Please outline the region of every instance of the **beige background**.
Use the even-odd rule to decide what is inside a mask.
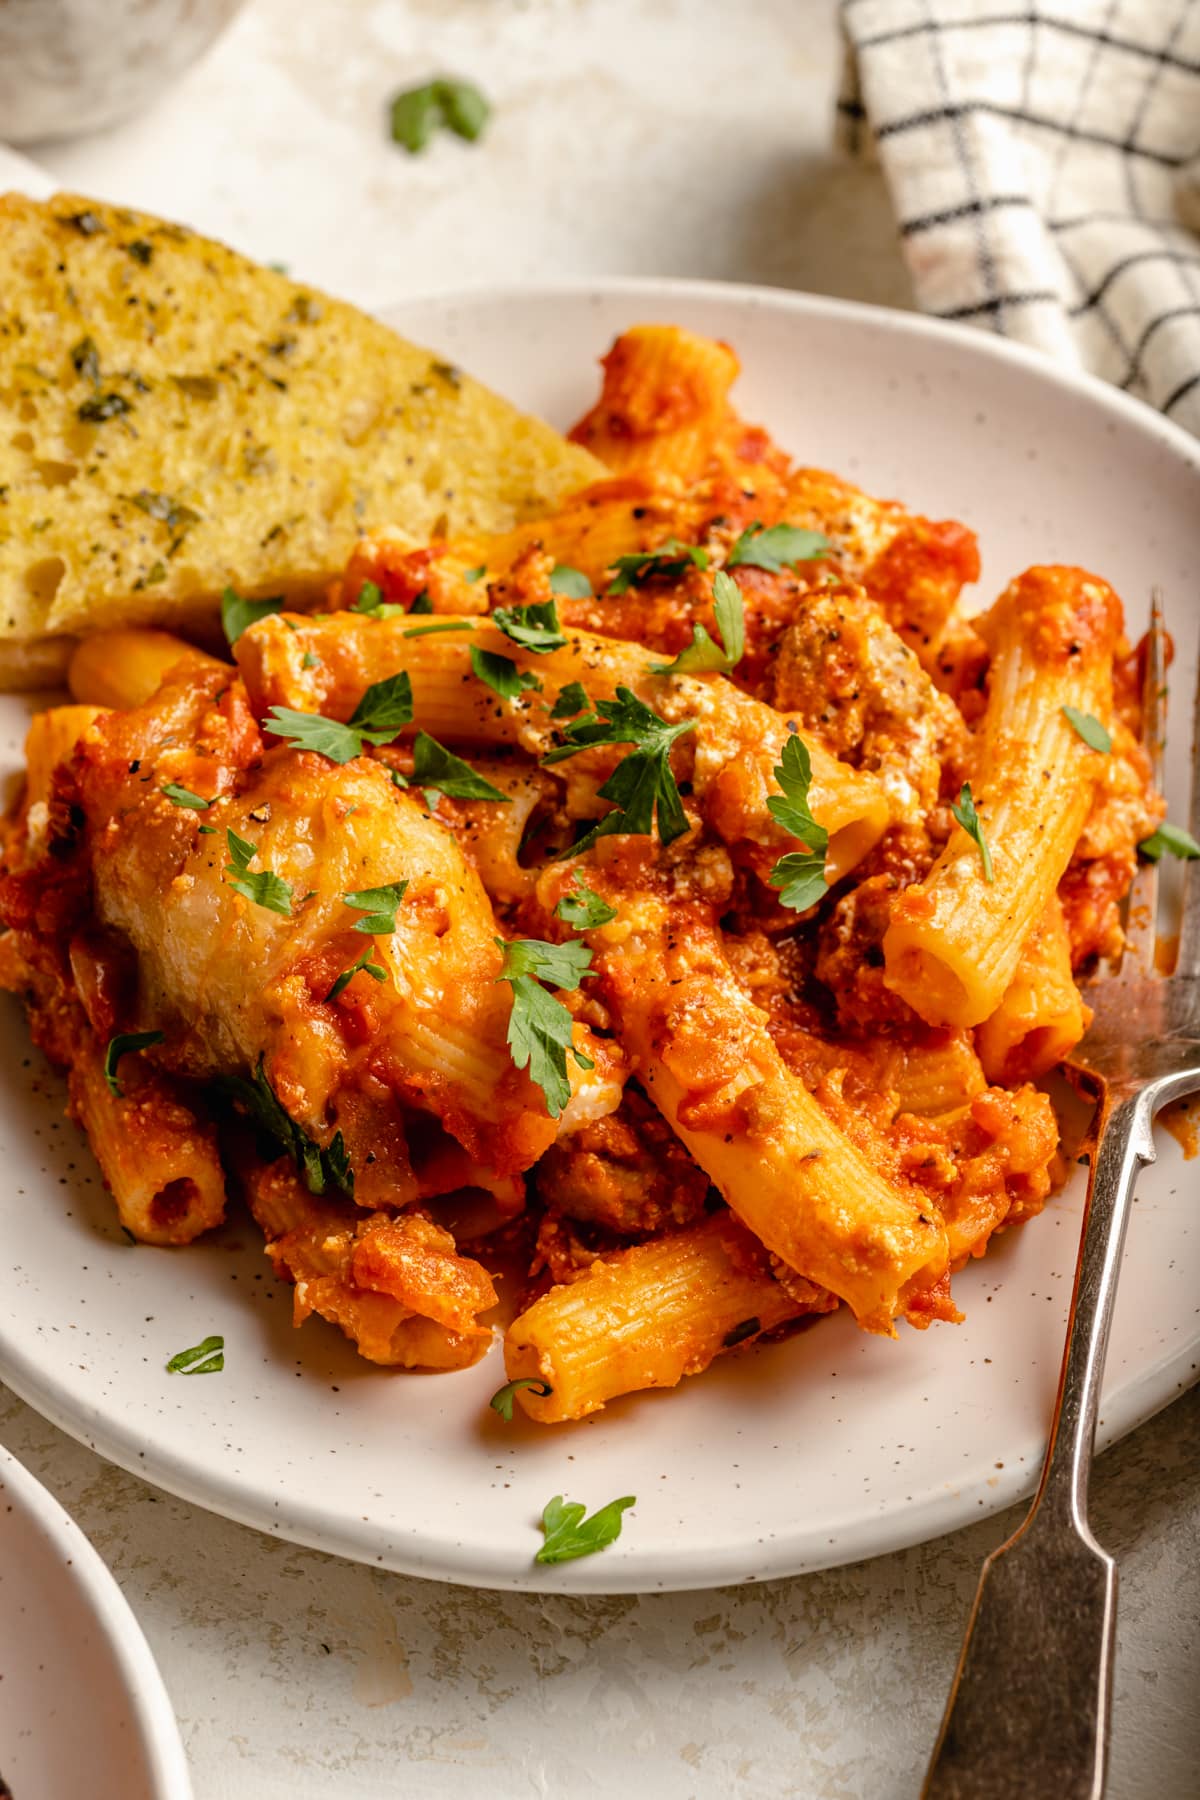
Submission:
[[[232,31],[152,112],[104,136],[32,151],[63,185],[175,215],[366,304],[463,283],[589,273],[677,274],[768,282],[904,305],[909,291],[876,172],[836,165],[828,152],[838,55],[832,4],[814,0],[254,0]],[[942,1704],[980,1560],[1014,1522],[1006,1518],[874,1563],[752,1589],[607,1600],[480,1594],[372,1571],[278,1543],[160,1494],[100,1461],[0,1391],[0,1437],[71,1510],[113,1568],[159,1657],[193,1763],[197,1800],[474,1800],[474,1796],[682,1800],[900,1800],[915,1793]],[[1106,1456],[1095,1472],[1095,1528],[1123,1570],[1112,1800],[1185,1800],[1200,1788],[1200,1395],[1194,1392]],[[443,69],[474,76],[497,103],[492,130],[474,149],[444,139],[418,162],[387,145],[382,116],[389,91]],[[804,1506],[803,1451],[796,1452],[796,1507]]]

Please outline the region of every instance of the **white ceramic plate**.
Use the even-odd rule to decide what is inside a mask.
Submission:
[[[133,1614],[104,1563],[62,1507],[6,1450],[0,1450],[0,1768],[15,1800],[57,1800],[86,1791],[89,1800],[189,1800],[191,1789],[175,1719],[163,1683]]]
[[[633,1397],[578,1427],[503,1426],[485,1403],[504,1375],[498,1354],[456,1376],[396,1376],[362,1363],[336,1333],[314,1322],[292,1334],[290,1290],[272,1282],[251,1228],[235,1222],[211,1243],[171,1253],[125,1243],[77,1130],[62,1119],[62,1086],[29,1050],[16,1003],[6,1003],[0,1126],[4,1235],[17,1266],[0,1319],[0,1374],[39,1410],[109,1457],[166,1488],[272,1533],[403,1570],[483,1585],[598,1592],[696,1587],[780,1575],[876,1554],[955,1528],[1030,1489],[1053,1396],[1077,1241],[1080,1182],[955,1282],[968,1321],[886,1341],[861,1336],[843,1313],[778,1346],[755,1350],[670,1393]],[[745,364],[737,404],[799,456],[979,530],[985,561],[982,596],[1034,561],[1081,561],[1105,573],[1125,595],[1136,625],[1153,581],[1164,589],[1186,689],[1194,662],[1200,493],[1198,448],[1139,405],[981,335],[835,301],[725,286],[644,282],[477,294],[405,304],[391,320],[559,425],[574,419],[596,391],[595,360],[621,328],[642,320],[676,321],[732,341]],[[1164,1137],[1159,1164],[1140,1183],[1109,1362],[1101,1437],[1109,1441],[1160,1408],[1195,1378],[1200,1351],[1200,1255],[1195,1172]],[[619,1542],[602,1555],[547,1569],[532,1565],[542,1504],[559,1491],[592,1507],[622,1494],[639,1496]],[[214,1331],[226,1337],[225,1374],[197,1380],[165,1375],[166,1358]],[[7,699],[0,714],[0,751],[15,760],[26,709]],[[1187,753],[1186,705],[1177,705],[1176,757]],[[1176,765],[1171,781],[1177,818],[1187,771]]]

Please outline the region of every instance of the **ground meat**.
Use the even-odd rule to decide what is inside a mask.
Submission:
[[[900,815],[917,819],[937,801],[947,763],[957,771],[965,760],[966,732],[953,703],[937,691],[915,656],[861,592],[847,591],[809,596],[783,637],[774,670],[774,705],[818,735],[841,758],[880,775]]]
[[[629,1087],[617,1112],[579,1128],[548,1149],[537,1166],[535,1179],[541,1203],[573,1220],[604,1228],[623,1237],[641,1235],[695,1222],[703,1215],[710,1182],[640,1090]]]

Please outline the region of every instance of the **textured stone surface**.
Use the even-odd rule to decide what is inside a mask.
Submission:
[[[579,1598],[482,1593],[382,1573],[280,1543],[170,1498],[106,1465],[8,1396],[0,1409],[2,1439],[58,1495],[105,1557],[144,1626],[178,1711],[199,1800],[378,1800],[399,1794],[467,1800],[486,1790],[508,1800],[656,1795],[656,1800],[905,1800],[914,1794],[938,1721],[981,1558],[1017,1522],[1015,1514],[867,1564],[759,1587],[651,1597]],[[1094,1527],[1121,1562],[1121,1619],[1111,1800],[1191,1800],[1200,1759],[1200,1717],[1194,1704],[1200,1616],[1200,1390],[1194,1391],[1101,1459],[1094,1477]],[[803,1462],[797,1455],[797,1505],[803,1505]]]
[[[173,214],[366,303],[466,283],[592,273],[671,274],[772,282],[903,305],[909,295],[878,176],[831,163],[827,150],[838,59],[832,6],[817,0],[489,0],[256,0],[212,53],[151,112],[114,132],[35,152],[61,183]],[[991,1520],[949,1539],[851,1568],[753,1589],[603,1600],[481,1594],[370,1571],[269,1539],[164,1496],[110,1467],[5,1396],[0,1435],[75,1515],[112,1566],[158,1654],[192,1758],[198,1800],[379,1800],[402,1793],[442,1800],[656,1796],[656,1800],[898,1800],[914,1794],[936,1727],[981,1558],[1013,1522]],[[1200,1610],[1200,1394],[1194,1392],[1106,1456],[1095,1472],[1095,1528],[1122,1563],[1122,1599],[1112,1800],[1183,1800],[1196,1792],[1200,1726],[1195,1700]],[[445,68],[480,80],[498,108],[486,142],[473,150],[446,139],[417,162],[385,143],[382,112],[389,91]],[[804,1505],[803,1459],[797,1455],[796,1505]]]

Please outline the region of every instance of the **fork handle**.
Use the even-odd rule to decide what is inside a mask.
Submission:
[[[1025,1522],[985,1562],[938,1740],[923,1789],[923,1800],[1025,1800],[1034,1795],[1061,1800],[1098,1800],[1103,1792],[1111,1695],[1117,1581],[1115,1562],[1097,1545],[1086,1523],[1087,1491],[1103,1370],[1125,1232],[1137,1174],[1154,1156],[1151,1119],[1167,1094],[1148,1089],[1117,1104],[1103,1125],[1091,1171],[1060,1381],[1040,1486]]]

